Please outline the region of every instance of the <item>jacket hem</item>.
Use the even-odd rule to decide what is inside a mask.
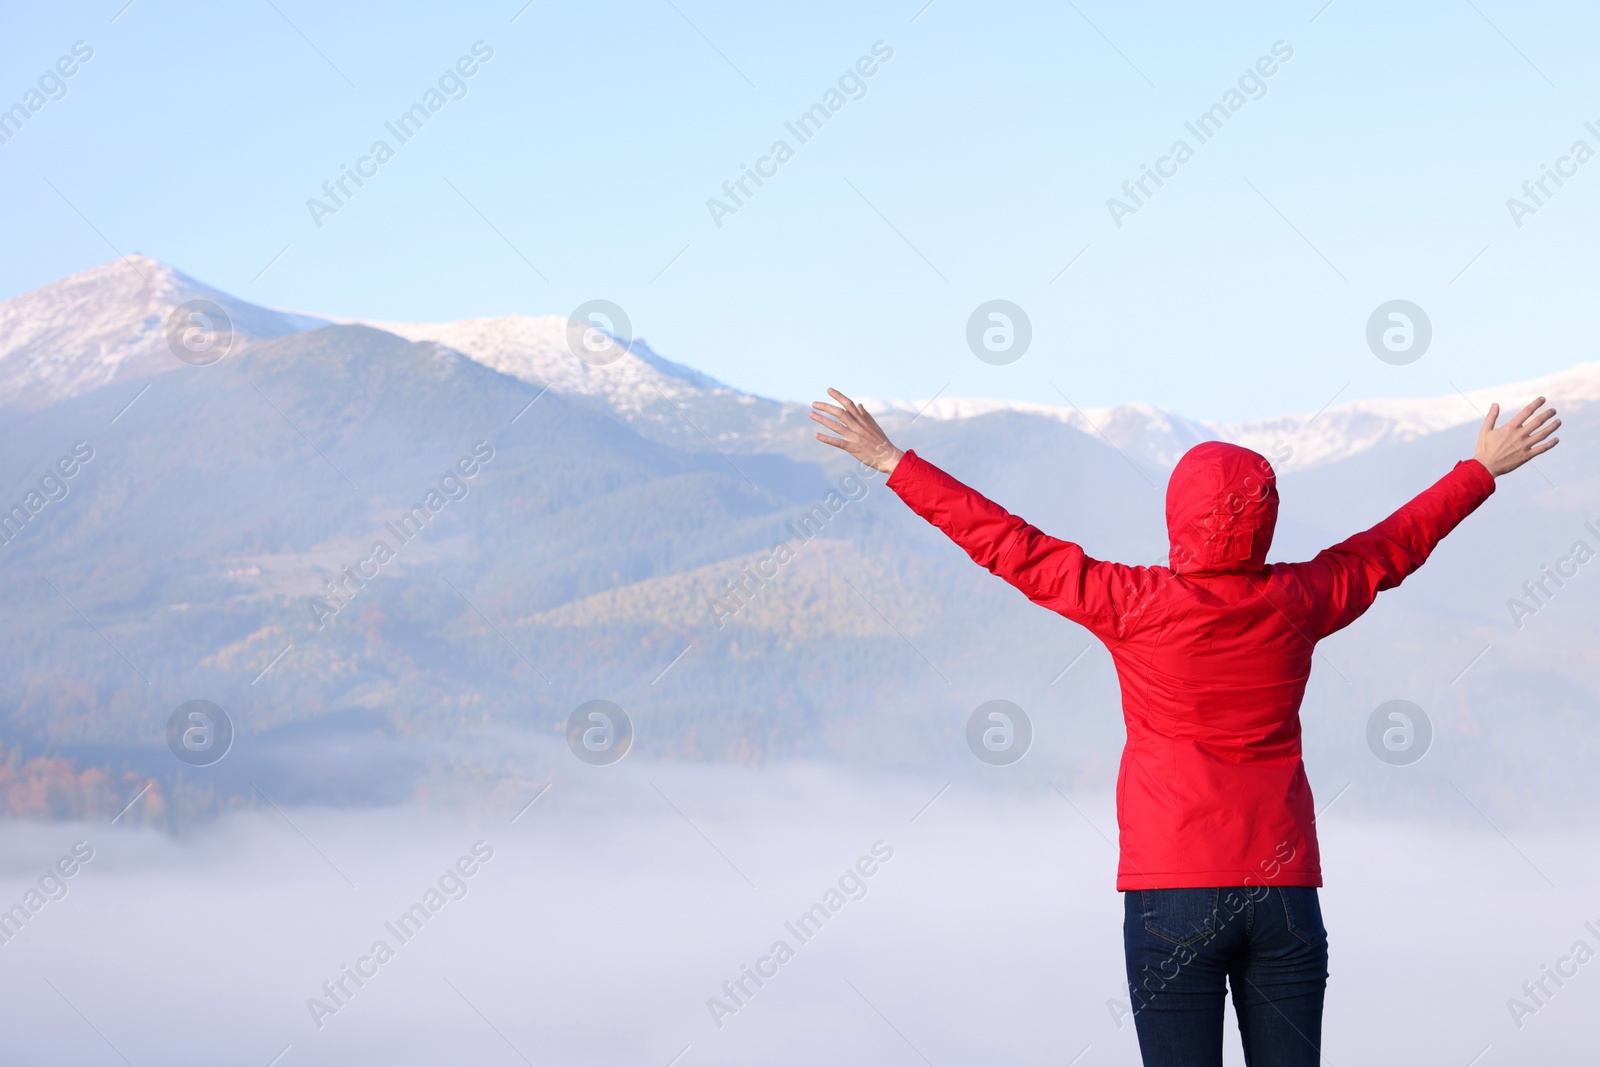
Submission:
[[[1258,885],[1269,886],[1322,887],[1323,883],[1320,869],[1304,870],[1280,870],[1275,878],[1267,879],[1259,868],[1251,869],[1169,872],[1119,872],[1116,885],[1117,891],[1254,886]]]

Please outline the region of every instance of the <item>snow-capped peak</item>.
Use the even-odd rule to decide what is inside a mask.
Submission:
[[[636,415],[660,403],[663,397],[675,399],[688,394],[736,391],[695,370],[661,358],[641,339],[620,339],[621,352],[605,364],[587,362],[576,355],[568,333],[575,325],[566,317],[514,315],[439,323],[412,323],[363,320],[364,324],[415,341],[432,341],[452,348],[501,373],[563,393],[601,399],[622,416]]]
[[[166,322],[176,307],[191,299],[209,299],[224,309],[237,336],[269,338],[323,324],[320,320],[275,312],[240,301],[151,258],[137,253],[123,256],[0,303],[0,403],[36,408],[107,385],[115,380],[164,372],[183,366],[166,345]]]
[[[1244,422],[1211,424],[1219,438],[1248,446],[1273,457],[1283,456],[1279,469],[1294,470],[1318,466],[1364,452],[1381,445],[1406,441],[1482,420],[1491,404],[1500,403],[1504,415],[1541,395],[1559,409],[1570,410],[1600,400],[1600,362],[1588,362],[1556,374],[1474,390],[1424,398],[1358,400],[1329,407],[1321,413],[1308,413]]]

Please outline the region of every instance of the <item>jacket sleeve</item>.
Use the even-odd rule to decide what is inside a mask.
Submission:
[[[1149,568],[1136,568],[1092,559],[1076,544],[1047,535],[908,450],[886,483],[914,512],[944,532],[976,562],[1026,595],[1030,600],[1090,629],[1104,640],[1116,636],[1140,613],[1136,607],[1149,601],[1155,580]]]
[[[1439,542],[1495,491],[1495,479],[1478,460],[1459,461],[1449,473],[1377,525],[1319,553],[1311,562],[1292,565],[1309,584],[1317,603],[1313,620],[1317,640],[1349,625],[1371,606],[1379,592],[1400,585],[1403,579],[1422,566]]]

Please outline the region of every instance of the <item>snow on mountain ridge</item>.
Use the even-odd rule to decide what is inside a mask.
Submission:
[[[618,413],[638,415],[666,396],[674,398],[690,393],[737,393],[741,392],[698,371],[657,356],[642,339],[633,339],[624,353],[610,364],[596,365],[581,360],[569,349],[567,339],[570,320],[561,316],[512,315],[441,323],[411,323],[353,319],[413,341],[433,341],[454,349],[499,372],[538,385],[547,385],[559,392],[605,399]]]
[[[272,337],[324,324],[317,318],[280,313],[240,301],[153,259],[136,253],[104,263],[0,303],[0,402],[38,408],[104,386],[115,380],[165,372],[184,366],[165,346],[165,324],[174,307],[194,298],[210,299],[226,310],[237,336]]]
[[[1600,399],[1600,361],[1581,364],[1556,374],[1463,392],[1425,398],[1384,398],[1354,401],[1330,407],[1320,414],[1287,416],[1246,422],[1214,424],[1219,437],[1272,455],[1286,447],[1292,450],[1280,467],[1287,470],[1309,469],[1387,444],[1404,442],[1482,420],[1490,404],[1500,403],[1505,414],[1538,396],[1546,396],[1558,409],[1572,410]]]
[[[167,294],[176,287],[176,271],[138,255],[96,267],[0,304],[0,351],[14,357],[0,364],[0,385],[9,399],[31,394],[46,403],[103,385],[115,377],[123,362],[148,348],[161,334]]]
[[[1158,467],[1171,467],[1188,447],[1207,439],[1223,440],[1255,449],[1270,458],[1279,471],[1305,470],[1349,457],[1386,444],[1400,443],[1481,420],[1492,402],[1509,409],[1542,394],[1559,408],[1573,409],[1600,399],[1600,361],[1581,364],[1556,374],[1491,387],[1433,397],[1367,399],[1330,406],[1322,411],[1235,422],[1190,419],[1144,402],[1096,409],[984,398],[940,398],[932,401],[885,398],[861,398],[874,412],[896,416],[908,415],[950,420],[1007,412],[1054,419],[1101,438],[1134,457]]]

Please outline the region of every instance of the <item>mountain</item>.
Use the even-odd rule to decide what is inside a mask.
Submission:
[[[583,363],[568,348],[566,319],[517,316],[434,325],[361,323],[257,308],[149,260],[130,256],[0,304],[1,515],[15,515],[0,548],[0,740],[6,808],[31,815],[98,812],[128,791],[107,784],[158,781],[165,819],[184,820],[267,793],[286,802],[376,803],[470,782],[547,780],[576,766],[564,737],[572,709],[598,696],[629,709],[640,759],[820,759],[978,775],[962,739],[971,708],[1000,695],[1030,709],[1038,740],[1011,779],[1111,784],[1122,730],[1110,658],[1080,630],[996,582],[840,454],[815,445],[804,405],[755,397],[660,356],[636,337],[607,365]],[[1578,541],[1599,550],[1597,364],[1551,378],[1494,390],[1502,398],[1545,391],[1564,409],[1564,447],[1505,484],[1420,573],[1320,650],[1303,717],[1314,784],[1369,810],[1455,805],[1466,789],[1496,818],[1588,810],[1584,767],[1596,757],[1598,609],[1587,562],[1556,586],[1546,567],[1570,568]],[[1482,394],[1432,400],[1364,401],[1279,420],[1219,425],[1136,404],[1098,410],[951,399],[878,405],[895,438],[1095,556],[1154,564],[1164,556],[1163,484],[1175,456],[1208,436],[1252,442],[1280,460],[1283,507],[1274,559],[1301,558],[1379,519],[1468,452]],[[1365,722],[1376,706],[1399,696],[1431,709],[1439,751],[1401,776],[1366,749]],[[168,716],[193,698],[221,704],[238,727],[234,751],[212,768],[182,766],[164,746]],[[217,361],[178,358],[164,325],[190,299],[215,303],[234,339]]]
[[[185,365],[173,356],[165,337],[175,308],[194,300],[211,301],[226,311],[238,340],[280,337],[325,323],[307,316],[275,311],[237,300],[148,257],[134,254],[94,267],[79,274],[0,303],[0,404],[31,410],[110,385],[171,371]]]
[[[1509,397],[1551,396],[1567,411],[1600,399],[1600,362],[1590,362],[1557,374],[1469,392],[1429,398],[1364,400],[1330,405],[1322,411],[1235,422],[1192,419],[1143,402],[1083,410],[1065,402],[1062,406],[979,398],[860,398],[893,430],[919,419],[962,420],[1000,413],[1058,422],[1102,439],[1138,463],[1168,470],[1187,449],[1204,440],[1226,440],[1259,450],[1281,471],[1305,470],[1390,444],[1401,443],[1479,421],[1488,404]],[[690,449],[715,448],[731,451],[778,451],[803,459],[813,451],[808,405],[777,401],[745,393],[654,353],[643,339],[634,339],[615,363],[597,367],[574,358],[569,321],[561,316],[512,316],[437,324],[368,322],[373,326],[411,339],[437,341],[513,377],[603,406],[652,439]]]
[[[146,256],[120,258],[0,304],[0,405],[36,408],[111,384],[175,370],[185,364],[173,357],[166,335],[174,309],[191,300],[209,300],[225,310],[238,344],[280,337],[331,323],[363,324],[409,340],[440,343],[491,369],[615,416],[651,440],[692,451],[779,452],[804,461],[814,452],[807,405],[751,395],[655,353],[643,338],[625,338],[618,358],[601,366],[575,358],[572,325],[565,317],[513,315],[445,323],[407,323],[308,315],[259,307],[214,289]],[[1055,421],[1106,441],[1132,459],[1156,469],[1169,469],[1189,446],[1207,439],[1229,440],[1267,454],[1281,472],[1302,470],[1476,422],[1489,402],[1506,397],[1544,395],[1558,399],[1567,412],[1600,399],[1600,362],[1590,362],[1561,373],[1470,392],[1429,398],[1360,400],[1268,419],[1227,422],[1191,418],[1144,403],[1084,408],[978,398],[863,399],[895,428],[919,419],[962,420],[998,413]]]

